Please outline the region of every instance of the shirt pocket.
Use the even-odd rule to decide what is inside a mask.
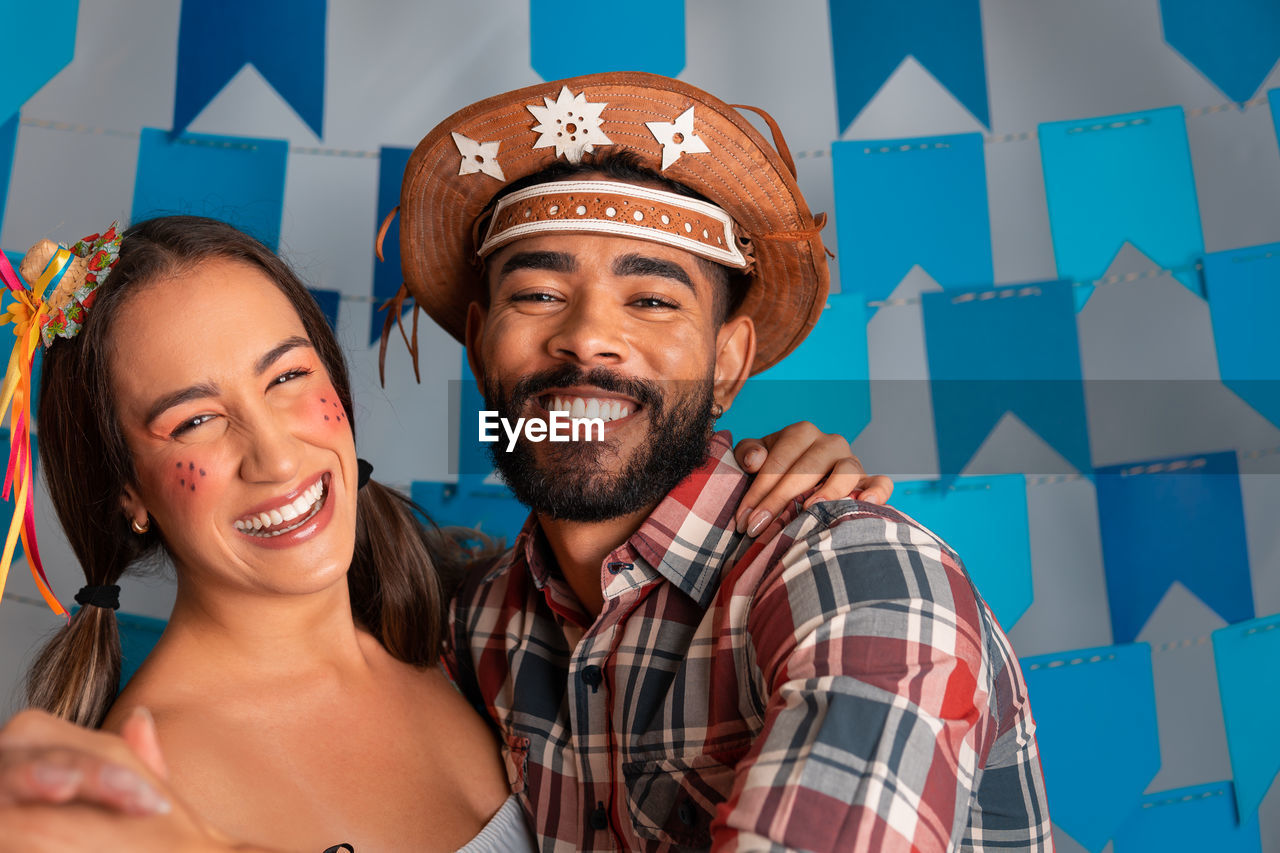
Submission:
[[[523,794],[526,788],[529,750],[531,742],[529,737],[504,731],[501,747],[501,752],[509,783],[511,794]]]
[[[707,849],[711,843],[710,824],[715,808],[729,797],[734,781],[734,767],[750,745],[748,741],[739,748],[713,755],[704,753],[683,757],[631,762],[622,765],[631,819],[636,833],[640,838],[682,849]]]

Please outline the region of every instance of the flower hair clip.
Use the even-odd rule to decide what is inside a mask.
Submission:
[[[72,338],[80,331],[98,289],[118,259],[121,241],[117,222],[105,231],[85,238],[68,248],[44,239],[28,250],[16,274],[4,254],[0,252],[0,273],[10,298],[4,311],[0,313],[0,325],[12,324],[15,340],[0,392],[0,417],[8,409],[11,441],[3,488],[4,500],[14,491],[15,511],[0,554],[0,593],[4,589],[18,539],[22,541],[37,586],[48,606],[60,616],[69,616],[47,583],[35,537],[31,432],[32,370],[38,344],[48,347],[58,338]]]

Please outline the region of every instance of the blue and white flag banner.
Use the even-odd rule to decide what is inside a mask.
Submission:
[[[369,340],[370,347],[379,341],[385,321],[385,312],[379,310],[384,303],[396,295],[403,281],[401,262],[399,231],[400,218],[398,213],[392,220],[382,242],[383,261],[379,262],[375,254],[371,253],[373,262],[373,293],[375,305],[370,317]],[[385,217],[399,204],[401,187],[406,167],[413,148],[384,147],[380,149],[377,204],[374,227],[375,238]]]
[[[1073,291],[1067,282],[1048,282],[992,289],[922,294],[922,311],[940,466],[944,480],[959,475],[1005,413],[1013,413],[1079,472],[1092,470]]]
[[[8,530],[12,521],[15,501],[0,501],[0,524],[4,524],[2,530]],[[9,429],[0,427],[0,448],[3,452],[3,458],[7,459],[9,455],[11,442],[11,433]],[[40,479],[39,462],[39,449],[38,442],[34,438],[31,442],[32,464],[32,469],[37,483]],[[24,553],[21,538],[16,541],[13,556],[14,561],[21,559]],[[33,369],[32,381],[38,389],[39,379]],[[37,411],[38,406],[33,402],[32,412]]]
[[[4,214],[16,145],[19,126],[19,116],[15,113],[7,120],[0,124],[0,222],[3,222]]]
[[[795,421],[809,420],[825,432],[842,434],[851,443],[871,419],[866,334],[865,301],[862,294],[844,293],[830,295],[818,323],[802,343],[781,362],[748,380],[719,423],[719,427],[730,429],[736,437],[762,437]]]
[[[25,0],[9,0],[0,4],[6,37],[4,46],[3,71],[0,75],[0,116],[16,115],[24,103],[73,60],[79,14],[79,0],[42,0],[36,3]]]
[[[1160,0],[1164,40],[1233,101],[1240,103],[1250,100],[1280,58],[1280,6],[1273,0]]]
[[[1251,619],[1255,615],[1237,458],[1234,452],[1218,452],[1105,467],[1096,471],[1096,496],[1113,634],[1116,642],[1130,642],[1137,637],[1173,583],[1178,582],[1228,623]]]
[[[1034,600],[1025,476],[1017,474],[986,477],[964,477],[945,487],[936,482],[919,481],[899,483],[893,494],[892,504],[942,538],[959,554],[976,586],[1005,631],[1014,626]]]
[[[845,131],[908,55],[913,57],[983,125],[990,127],[988,92],[980,5],[979,0],[829,0],[833,63],[835,75],[839,129]]]
[[[627,4],[605,4],[593,8],[589,14],[567,14],[565,4],[559,0],[529,0],[530,55],[533,68],[545,80],[555,80],[584,74],[611,71],[644,71],[676,78],[685,67],[685,0],[648,0],[641,11]]]
[[[1280,426],[1280,347],[1272,323],[1261,319],[1280,316],[1280,243],[1207,254],[1204,259],[1204,274],[1222,382],[1272,423]]]
[[[972,134],[890,140],[834,142],[832,146],[834,188],[838,220],[838,257],[842,291],[859,291],[869,300],[877,301],[886,298],[914,266],[918,266],[943,288],[976,287],[994,280],[986,174],[982,135]]]
[[[121,690],[126,685],[158,641],[167,623],[166,620],[119,611],[116,615],[122,652],[120,683]]]
[[[1176,277],[1196,294],[1202,291],[1194,264],[1203,251],[1203,238],[1183,108],[1170,107],[1142,112],[1040,124],[1039,137],[1053,247],[1060,278],[1086,282],[1100,278],[1127,241],[1162,268],[1174,269]],[[1093,288],[1081,287],[1077,297],[1078,306],[1082,308]]]
[[[318,137],[322,137],[325,91],[327,0],[273,0],[265,3],[258,0],[183,0],[178,38],[177,71],[172,132],[179,135],[246,65],[251,64]]]
[[[278,246],[284,200],[285,179],[289,147],[285,140],[198,134],[185,134],[174,138],[165,130],[142,128],[131,216],[133,223],[149,217],[179,213],[206,216],[229,222],[276,250]]]
[[[1276,737],[1276,709],[1280,707],[1280,614],[1223,627],[1212,635],[1219,690],[1235,788],[1236,803],[1240,816],[1245,819],[1254,818],[1260,804],[1280,771],[1280,737]]]
[[[529,513],[528,509],[517,501],[505,486],[486,484],[475,478],[463,478],[457,483],[416,481],[411,484],[411,499],[427,513],[431,520],[440,527],[465,527],[472,528],[493,539],[501,538],[507,547],[512,546]]]
[[[1141,805],[1124,824],[1113,840],[1115,853],[1170,853],[1174,851],[1212,851],[1216,853],[1262,853],[1257,815],[1238,823],[1231,782],[1224,781],[1152,793],[1143,798]]]
[[[1060,654],[1022,658],[1021,663],[1037,723],[1037,737],[1053,822],[1088,850],[1100,853],[1142,801],[1143,793],[1161,767],[1150,646],[1143,644],[1101,647]]]
[[[1268,90],[1267,95],[1270,112],[1276,132],[1278,145],[1280,142],[1280,88]]]
[[[333,290],[310,288],[309,291],[321,309],[330,327],[336,334],[338,327],[341,294],[339,291]]]
[[[483,443],[479,439],[481,414],[486,408],[486,404],[472,372],[463,347],[461,358],[461,380],[457,387],[459,419],[457,429],[456,471],[460,478],[486,478],[493,472],[494,468],[489,448],[500,445]],[[506,447],[506,439],[500,426],[495,432],[500,436],[499,442],[502,447]],[[451,397],[456,393],[451,386]]]

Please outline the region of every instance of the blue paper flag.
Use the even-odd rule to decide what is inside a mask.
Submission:
[[[308,289],[321,309],[330,327],[336,333],[338,326],[339,310],[341,299],[341,293],[335,290],[317,289]]]
[[[907,56],[913,57],[986,127],[990,125],[980,5],[979,0],[829,0],[830,18],[839,125],[843,133]]]
[[[375,309],[370,315],[369,344],[373,344],[380,339],[386,315],[378,309],[389,299],[396,295],[403,281],[401,262],[399,234],[399,215],[391,221],[382,243],[383,261],[379,262],[374,255],[373,290]],[[399,203],[404,173],[413,149],[394,147],[384,147],[380,149],[377,207],[374,235],[379,230],[384,219]]]
[[[0,222],[3,222],[8,190],[16,144],[19,125],[19,116],[14,114],[0,126]]]
[[[424,481],[417,481],[411,484],[411,498],[439,527],[458,526],[475,528],[491,538],[503,538],[507,547],[512,546],[530,511],[517,501],[505,486],[483,484],[476,478],[463,478],[458,484]]]
[[[1184,115],[1180,106],[1122,115],[1040,124],[1039,134],[1049,216],[1058,274],[1065,279],[1088,282],[1102,276],[1126,240],[1161,267],[1175,270],[1175,276],[1194,292],[1202,293],[1195,263],[1204,248]],[[1081,287],[1077,295],[1078,307],[1083,307],[1093,288]]]
[[[1162,23],[1165,40],[1233,101],[1240,103],[1250,100],[1280,57],[1280,6],[1273,0],[1161,0]]]
[[[23,104],[69,63],[74,55],[78,17],[78,0],[43,0],[37,3],[20,0],[11,0],[0,4],[0,18],[4,23],[6,33],[3,72],[0,76],[0,116],[16,115]]]
[[[1236,802],[1239,814],[1245,818],[1253,818],[1268,789],[1280,771],[1280,740],[1275,733],[1275,709],[1280,706],[1280,614],[1224,627],[1214,632],[1212,636],[1223,716],[1235,786]]]
[[[1032,570],[1025,476],[1018,474],[960,478],[948,487],[925,481],[899,483],[893,494],[892,505],[916,520],[948,542],[961,557],[975,585],[1005,631],[1012,627],[1033,602]]]
[[[1204,257],[1204,273],[1222,382],[1272,423],[1280,425],[1280,349],[1270,324],[1258,320],[1280,315],[1280,243],[1264,245],[1208,254]]]
[[[869,372],[866,339],[865,303],[862,294],[831,294],[818,323],[798,348],[776,365],[748,380],[720,422],[719,427],[731,429],[737,437],[761,437],[777,430],[796,420],[809,420],[825,432],[839,433],[852,442],[870,420]]]
[[[1142,800],[1143,792],[1161,768],[1150,645],[1144,644],[1091,648],[1062,654],[1022,658],[1021,662],[1037,724],[1037,739],[1054,823],[1090,851],[1100,852]]]
[[[1280,141],[1280,88],[1268,90],[1267,94],[1270,111],[1276,131],[1278,144]]]
[[[122,659],[120,681],[121,690],[127,684],[158,641],[167,623],[165,620],[117,611],[116,615],[122,650]]]
[[[257,238],[274,250],[278,247],[283,207],[288,145],[287,141],[200,134],[185,134],[175,139],[162,129],[142,128],[131,217],[133,222],[154,216],[178,213],[202,215],[227,221]]]
[[[482,480],[491,474],[494,468],[489,448],[500,446],[505,447],[506,438],[501,439],[501,445],[482,443],[479,439],[479,414],[486,409],[485,402],[471,370],[464,351],[461,363],[460,400],[458,430],[458,462],[457,469],[460,479],[477,478]]]
[[[0,530],[7,532],[12,521],[14,508],[14,500],[0,502]],[[31,439],[32,468],[36,483],[40,480],[38,443],[34,432]],[[0,428],[0,448],[3,452],[3,461],[8,461],[11,445],[11,434],[9,428]],[[16,541],[13,558],[16,563],[24,554],[21,538]],[[33,403],[33,417],[36,410]]]
[[[944,481],[959,474],[1007,411],[1016,415],[1080,472],[1088,472],[1092,466],[1086,416],[1072,285],[1065,282],[1047,282],[1013,287],[974,291],[931,293],[922,295],[922,314],[929,368],[940,466]]]
[[[832,147],[835,198],[838,215],[838,248],[842,290],[862,292],[870,301],[886,298],[915,264],[945,288],[982,285],[993,280],[993,272],[985,165],[981,134],[894,140],[835,142]]]
[[[1229,624],[1255,616],[1242,499],[1235,452],[1222,452],[1101,468],[1096,471],[1097,503],[1114,641],[1129,642],[1136,638],[1174,581],[1178,581]]]
[[[246,64],[251,64],[317,135],[322,136],[326,56],[327,0],[275,0],[265,3],[254,0],[183,0],[178,41],[177,72],[174,102],[173,133],[180,134]]]
[[[1141,805],[1115,836],[1115,853],[1167,853],[1212,851],[1216,853],[1262,853],[1257,815],[1237,824],[1231,781],[1225,781],[1153,793],[1143,798]]]
[[[683,70],[685,63],[685,0],[649,0],[639,13],[635,7],[617,4],[605,4],[593,8],[590,14],[567,14],[563,0],[530,0],[530,43],[532,68],[545,80],[555,80],[590,73],[613,71],[643,71],[675,77]]]

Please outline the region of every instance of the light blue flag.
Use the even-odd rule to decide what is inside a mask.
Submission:
[[[1270,111],[1276,131],[1278,144],[1280,141],[1280,89],[1270,89],[1267,94]]]
[[[1065,282],[1047,282],[973,291],[930,293],[922,295],[922,314],[942,480],[959,475],[999,421],[1011,411],[1081,473],[1092,469],[1072,286]]]
[[[327,0],[183,0],[178,40],[177,72],[174,102],[173,133],[180,134],[246,64],[252,64],[262,76],[310,127],[317,137],[322,137],[326,56]]]
[[[331,290],[310,288],[309,291],[321,309],[331,329],[336,333],[341,299],[341,293],[335,290]]]
[[[1220,695],[1232,769],[1238,813],[1244,818],[1255,818],[1259,806],[1280,769],[1280,739],[1276,735],[1276,710],[1280,705],[1280,614],[1228,626],[1216,631],[1212,635]]]
[[[1115,836],[1114,853],[1201,853],[1206,850],[1215,853],[1262,853],[1257,815],[1237,824],[1231,781],[1224,781],[1153,793],[1143,798],[1141,805]]]
[[[378,261],[375,253],[373,257],[373,294],[375,301],[375,310],[370,313],[369,345],[379,342],[385,322],[385,313],[378,309],[397,293],[403,282],[400,250],[399,227],[399,214],[392,219],[382,242],[383,261]],[[384,219],[399,203],[404,173],[413,148],[382,147],[380,151],[377,205],[374,226],[376,236]]]
[[[980,5],[979,0],[829,0],[830,18],[839,125],[841,132],[850,125],[907,56],[912,56],[985,126],[990,126]]]
[[[530,0],[531,66],[546,81],[592,73],[615,71],[643,71],[675,77],[683,70],[685,63],[685,0],[650,0],[641,7],[622,4],[603,4],[592,8],[589,14],[568,14],[562,0]]]
[[[779,363],[748,380],[717,426],[732,430],[736,437],[762,437],[798,420],[809,420],[825,432],[842,434],[851,443],[870,420],[869,372],[866,338],[865,304],[862,295],[846,293],[829,295],[824,311],[816,326],[798,347]]]
[[[167,624],[165,620],[118,611],[116,615],[122,650],[122,659],[120,681],[120,688],[123,689],[152,650]]]
[[[3,71],[0,75],[0,116],[16,115],[24,103],[73,60],[78,18],[78,0],[0,0],[0,21],[4,22],[5,37]]]
[[[1025,477],[1019,474],[960,478],[947,488],[930,481],[901,482],[894,491],[892,505],[913,518],[945,540],[961,557],[975,585],[1005,631],[1013,627],[1033,601],[1032,570]]]
[[[1280,5],[1273,0],[1161,0],[1162,23],[1165,40],[1233,101],[1240,103],[1250,100],[1280,57]]]
[[[883,300],[916,264],[944,288],[979,286],[993,280],[990,227],[982,136],[976,134],[893,140],[835,142],[832,147],[835,199],[838,216],[838,257],[843,292],[861,291],[868,300]]]
[[[1280,243],[1206,254],[1204,258],[1204,273],[1222,382],[1272,423],[1280,425],[1280,348],[1270,324],[1259,319],[1280,316]]]
[[[1020,660],[1037,724],[1036,733],[1053,822],[1089,851],[1101,851],[1139,805],[1144,791],[1161,767],[1150,645],[1144,644],[1102,647]]]
[[[480,483],[477,478],[465,478],[456,484],[426,481],[414,481],[411,486],[411,499],[425,511],[431,520],[441,527],[473,527],[490,538],[501,538],[509,548],[513,544],[529,513],[528,509],[518,502],[505,486]]]
[[[3,221],[19,126],[19,116],[14,114],[0,126],[0,222]]]
[[[1235,452],[1221,452],[1099,468],[1096,473],[1096,494],[1113,637],[1118,642],[1134,641],[1174,581],[1180,582],[1227,623],[1250,619],[1255,615],[1241,491]]]
[[[461,362],[460,400],[458,430],[457,471],[460,479],[469,478],[485,479],[494,469],[489,447],[506,448],[505,436],[496,444],[483,443],[479,440],[480,430],[480,415],[487,407],[471,370],[464,350]]]
[[[1039,135],[1053,245],[1060,278],[1086,282],[1101,278],[1126,240],[1161,267],[1176,270],[1175,276],[1194,292],[1202,293],[1195,262],[1203,251],[1203,237],[1182,107],[1170,107],[1142,112],[1041,124]],[[1078,307],[1083,307],[1093,288],[1078,288]]]
[[[7,533],[13,517],[15,500],[0,501],[0,523],[3,530]],[[7,463],[11,449],[11,434],[9,428],[0,428],[0,451],[4,452],[0,459],[0,463]],[[40,478],[38,443],[34,431],[31,437],[32,470],[35,478],[34,483],[38,483]],[[17,538],[12,559],[16,563],[23,555],[22,539]],[[38,388],[38,378],[33,372],[33,380]],[[38,407],[33,403],[32,413],[34,417]],[[39,355],[35,364],[39,365]]]
[[[279,140],[198,134],[185,134],[174,139],[164,130],[142,128],[131,217],[134,223],[153,216],[180,213],[207,216],[229,222],[260,240],[274,251],[278,246],[283,208],[288,142]]]

